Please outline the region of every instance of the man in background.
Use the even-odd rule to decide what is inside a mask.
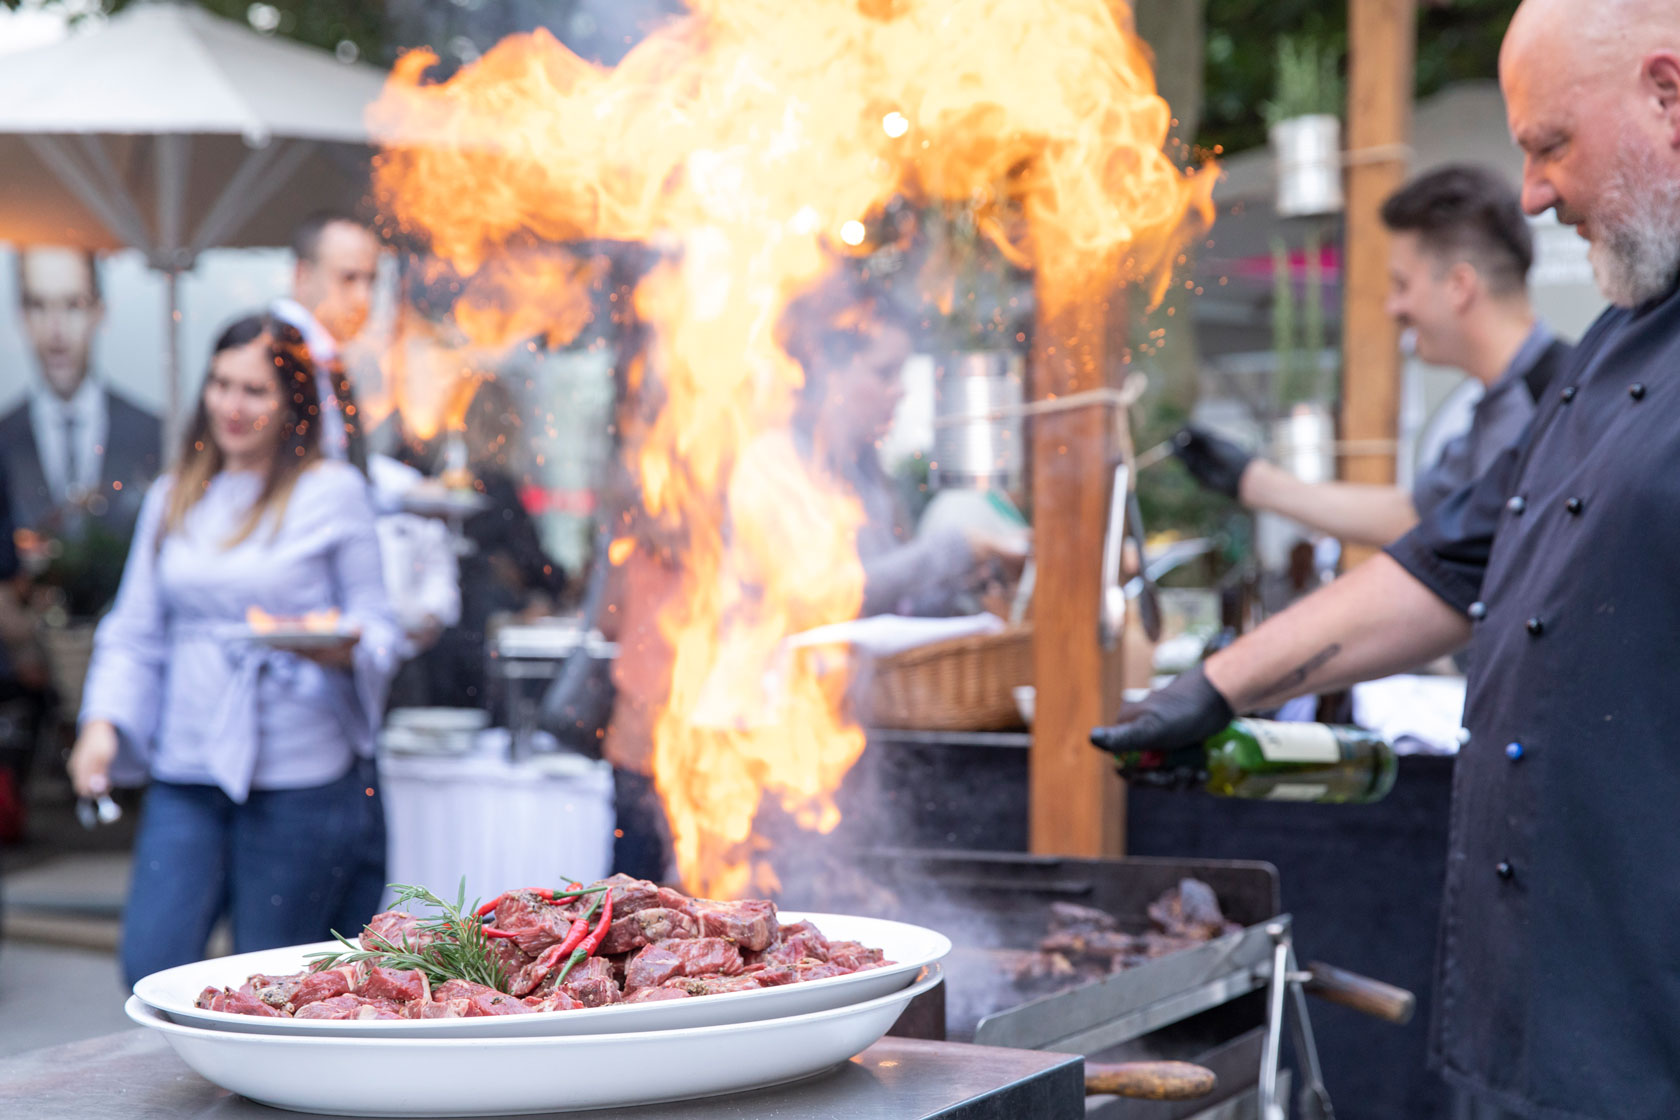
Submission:
[[[291,295],[273,303],[272,314],[298,328],[303,336],[316,369],[322,405],[322,448],[327,457],[350,462],[367,473],[364,420],[344,365],[344,348],[361,332],[369,317],[381,250],[377,236],[368,225],[345,212],[320,212],[305,219],[293,233],[292,246],[295,258]]]
[[[0,457],[4,457],[14,523],[54,536],[71,531],[88,516],[126,540],[146,484],[160,470],[161,428],[160,419],[106,386],[91,370],[91,350],[105,312],[95,257],[87,251],[46,247],[20,250],[17,256],[18,299],[23,329],[36,357],[37,374],[20,403],[0,417]]]
[[[1467,431],[1445,444],[1437,461],[1419,472],[1411,488],[1338,482],[1306,482],[1229,441],[1191,425],[1176,436],[1174,452],[1202,485],[1226,494],[1251,509],[1278,514],[1345,542],[1380,547],[1398,538],[1447,497],[1485,472],[1499,452],[1517,440],[1534,413],[1537,399],[1572,350],[1535,319],[1525,283],[1534,256],[1532,238],[1517,195],[1496,173],[1480,167],[1458,164],[1423,173],[1387,199],[1380,215],[1390,234],[1388,312],[1412,339],[1416,355],[1430,364],[1460,368],[1485,387]]]

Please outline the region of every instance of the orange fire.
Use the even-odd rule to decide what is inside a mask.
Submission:
[[[509,38],[445,82],[428,84],[429,51],[403,56],[371,118],[394,135],[431,135],[436,145],[388,150],[377,163],[376,192],[386,214],[429,237],[434,252],[477,285],[488,315],[469,311],[476,343],[498,329],[532,333],[534,315],[553,344],[581,325],[570,297],[586,279],[576,267],[508,268],[509,248],[591,239],[650,243],[663,258],[634,291],[635,311],[652,332],[647,377],[657,380],[663,406],[628,452],[649,516],[684,541],[682,587],[660,622],[675,657],[670,694],[656,722],[655,777],[671,818],[681,879],[693,892],[726,898],[765,884],[768,873],[752,831],[761,798],[773,796],[806,827],[827,831],[839,821],[831,795],[863,748],[863,734],[839,713],[840,686],[813,656],[787,653],[789,634],[857,615],[864,580],[854,544],[861,513],[854,500],[803,464],[785,430],[802,371],[776,344],[780,311],[865,240],[871,219],[894,197],[977,203],[980,228],[1014,261],[1038,268],[1050,304],[1102,297],[1123,281],[1163,291],[1190,211],[1207,212],[1212,175],[1182,173],[1163,152],[1171,119],[1125,8],[1091,0],[690,0],[690,13],[654,32],[610,70],[579,59],[545,31]]]

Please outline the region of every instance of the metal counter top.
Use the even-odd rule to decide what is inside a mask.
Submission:
[[[838,1068],[794,1084],[723,1097],[646,1106],[542,1115],[611,1120],[957,1120],[1072,1120],[1085,1116],[1082,1060],[1075,1056],[888,1037]],[[0,1115],[56,1120],[251,1120],[315,1114],[287,1113],[237,1097],[194,1074],[155,1032],[136,1029],[85,1041],[35,1050],[0,1062]]]

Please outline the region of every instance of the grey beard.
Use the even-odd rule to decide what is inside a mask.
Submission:
[[[1652,173],[1636,175],[1625,161],[1613,175],[1606,191],[1604,211],[1616,216],[1599,218],[1600,235],[1590,247],[1589,257],[1599,289],[1612,304],[1632,308],[1667,293],[1680,275],[1680,184],[1651,168],[1641,168]]]

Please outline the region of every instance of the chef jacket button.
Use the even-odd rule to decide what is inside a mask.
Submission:
[[[1507,744],[1505,748],[1505,755],[1513,762],[1520,760],[1525,753],[1523,745],[1520,742],[1514,741]]]
[[[1479,621],[1485,618],[1487,613],[1487,607],[1485,603],[1478,600],[1470,604],[1467,612],[1469,617],[1473,620]]]
[[[1572,402],[1575,398],[1578,392],[1578,388],[1574,384],[1566,387],[1561,391],[1561,399],[1566,404]]]
[[[1470,741],[1472,736],[1470,730],[1466,727],[1461,727],[1457,730],[1456,737],[1457,744],[1461,747],[1467,745]]]
[[[1646,388],[1644,384],[1636,382],[1630,386],[1628,391],[1630,396],[1635,402],[1643,399],[1646,393]]]
[[[1495,865],[1495,871],[1498,877],[1503,880],[1509,880],[1513,878],[1514,874],[1514,867],[1509,861],[1503,860]]]
[[[1530,618],[1525,622],[1525,627],[1528,633],[1533,636],[1538,636],[1542,634],[1544,629],[1544,624],[1542,619],[1536,616]]]
[[[1583,499],[1573,496],[1568,498],[1565,504],[1566,511],[1572,515],[1578,515],[1584,507]]]
[[[1516,495],[1509,498],[1506,504],[1506,508],[1513,514],[1518,515],[1522,514],[1526,508],[1526,499],[1520,495]]]

